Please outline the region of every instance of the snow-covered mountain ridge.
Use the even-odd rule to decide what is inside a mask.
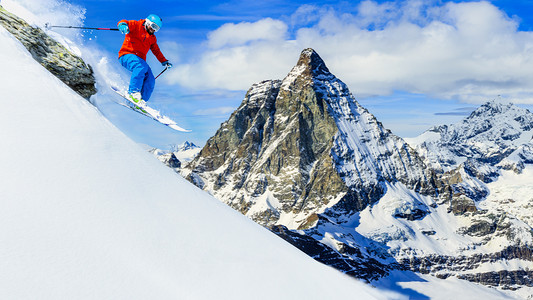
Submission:
[[[533,153],[531,149],[533,145],[533,113],[509,103],[504,104],[494,100],[483,105],[477,109],[461,122],[456,124],[436,126],[415,139],[407,139],[433,168],[444,172],[452,170],[463,164],[468,168],[476,169],[476,165],[484,165],[494,167],[489,170],[471,170],[472,173],[479,173],[479,177],[485,182],[491,182],[492,173],[496,173],[497,169],[512,170],[516,172],[521,172],[526,164],[533,164]]]
[[[440,168],[435,170],[406,142],[389,131],[371,114],[359,105],[346,86],[331,73],[315,51],[306,48],[297,63],[283,80],[269,80],[253,85],[246,95],[241,105],[206,144],[197,158],[182,172],[188,179],[301,249],[316,259],[357,277],[364,278],[378,285],[398,270],[411,270],[444,278],[455,277],[507,289],[518,289],[527,294],[533,285],[531,273],[533,234],[530,226],[513,215],[501,210],[480,209],[478,201],[486,196],[484,182],[459,169],[444,174]],[[503,141],[516,139],[509,128]],[[487,131],[480,128],[471,130],[472,135]],[[506,263],[508,259],[515,261],[511,266]]]

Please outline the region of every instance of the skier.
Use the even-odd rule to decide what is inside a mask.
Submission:
[[[128,93],[129,98],[141,107],[146,107],[145,101],[149,100],[155,85],[155,78],[149,66],[146,61],[146,55],[150,49],[162,65],[167,68],[171,68],[173,66],[160,51],[155,34],[162,27],[162,20],[158,15],[151,14],[145,19],[137,20],[121,20],[118,24],[118,28],[121,33],[125,34],[125,38],[122,46],[119,52],[119,61],[125,68],[132,72]]]

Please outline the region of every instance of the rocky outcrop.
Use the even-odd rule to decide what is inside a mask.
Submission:
[[[157,156],[158,160],[159,160],[164,164],[173,169],[180,168],[181,168],[181,164],[180,160],[176,157],[174,153],[170,152],[172,153],[168,153]]]
[[[23,44],[31,54],[33,58],[37,61],[58,78],[84,98],[88,99],[96,93],[95,80],[92,68],[88,65],[79,57],[73,54],[62,45],[51,38],[39,28],[31,26],[20,18],[8,12],[0,6],[0,24],[5,28]]]
[[[499,287],[503,289],[513,290],[517,290],[523,286],[533,287],[533,271],[529,270],[515,270],[511,271],[504,270],[498,271],[479,273],[469,274],[461,274],[457,275],[457,278],[485,285]],[[445,278],[448,276],[438,276],[441,278]]]
[[[434,255],[423,257],[414,257],[410,259],[404,259],[399,262],[403,268],[418,272],[425,274],[434,274],[438,277],[444,279],[452,276],[469,281],[491,286],[496,286],[505,289],[516,289],[522,286],[526,286],[533,287],[533,270],[526,269],[504,270],[488,272],[472,272],[472,270],[479,268],[485,264],[494,264],[499,262],[512,260],[533,261],[533,250],[525,246],[510,246],[503,250],[495,253],[479,254],[468,256],[452,256]]]
[[[386,265],[367,255],[364,255],[359,247],[354,247],[344,244],[340,244],[337,251],[321,243],[315,239],[304,234],[300,234],[287,229],[285,226],[279,225],[271,227],[271,231],[308,255],[325,264],[333,267],[347,274],[365,281],[370,282],[376,280],[389,274],[390,270],[399,269],[400,266],[396,264],[388,264]]]
[[[456,215],[462,215],[468,212],[476,212],[477,208],[474,201],[470,198],[460,194],[455,196],[454,196],[450,202],[449,211],[453,212]]]

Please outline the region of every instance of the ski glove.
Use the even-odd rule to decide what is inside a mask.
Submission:
[[[173,65],[167,60],[168,61],[163,62],[162,65],[163,66],[167,68],[168,69],[172,68]]]
[[[123,22],[118,25],[118,27],[119,31],[123,34],[128,34],[129,32],[129,28],[127,24]]]

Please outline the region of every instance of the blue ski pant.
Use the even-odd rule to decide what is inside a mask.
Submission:
[[[148,101],[154,89],[155,85],[155,79],[150,67],[145,60],[133,54],[125,54],[119,58],[120,64],[127,69],[132,72],[132,73],[128,90],[129,93],[140,92],[144,101]]]

